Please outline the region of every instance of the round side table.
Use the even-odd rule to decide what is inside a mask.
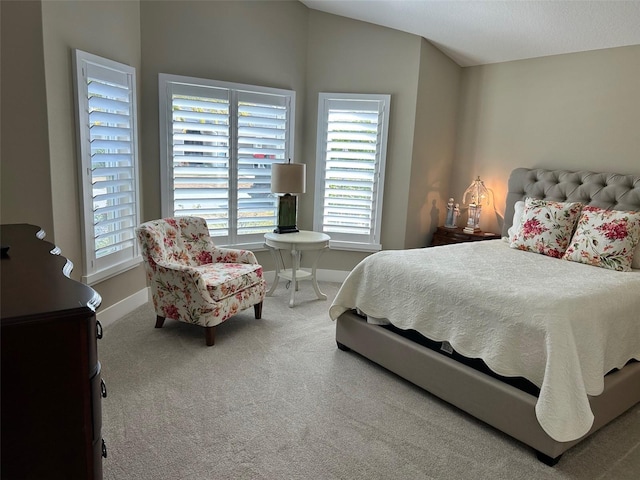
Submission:
[[[265,234],[265,244],[270,250],[274,259],[276,267],[276,274],[273,284],[267,294],[267,296],[271,296],[277,287],[280,277],[291,281],[291,294],[289,304],[290,308],[294,306],[294,300],[295,292],[298,288],[298,282],[302,280],[311,280],[314,289],[319,299],[327,300],[327,296],[321,292],[317,284],[316,271],[318,261],[323,252],[329,248],[330,236],[326,234],[312,231],[298,231],[300,232],[282,234],[272,233]],[[318,252],[314,261],[311,272],[300,270],[300,255],[302,251],[316,251]],[[282,268],[280,268],[280,263],[276,254],[276,250],[286,250],[290,251],[292,259],[292,268],[287,270],[282,260]]]

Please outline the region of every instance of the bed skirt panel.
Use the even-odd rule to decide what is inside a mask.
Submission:
[[[345,312],[336,321],[336,341],[354,351],[429,392],[553,459],[640,401],[640,362],[631,363],[621,370],[608,375],[605,379],[605,390],[602,395],[589,398],[595,418],[592,428],[584,437],[570,442],[559,442],[550,437],[541,427],[535,415],[536,397],[507,384],[379,326],[370,324],[352,312]]]

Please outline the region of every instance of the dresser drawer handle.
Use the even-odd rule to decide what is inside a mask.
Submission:
[[[106,398],[107,396],[107,390],[106,385],[103,379],[101,379],[101,386],[100,384],[101,390],[101,394],[102,398]]]
[[[98,321],[96,321],[96,335],[97,339],[102,339],[103,335],[103,329],[101,323]]]
[[[103,438],[102,440],[102,456],[103,458],[107,458],[107,449],[106,444]]]

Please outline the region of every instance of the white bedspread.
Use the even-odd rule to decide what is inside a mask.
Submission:
[[[422,249],[379,252],[366,258],[348,276],[330,308],[330,316],[334,320],[346,310],[357,308],[373,319],[385,319],[401,329],[414,329],[433,340],[450,342],[458,352],[468,357],[482,358],[492,370],[504,376],[522,376],[541,388],[536,407],[536,416],[543,429],[556,441],[572,441],[587,433],[594,421],[587,395],[595,396],[603,392],[604,374],[614,368],[622,368],[631,358],[640,359],[640,271],[619,272],[515,250],[500,239]]]

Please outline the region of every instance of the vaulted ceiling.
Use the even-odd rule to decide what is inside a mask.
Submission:
[[[605,0],[597,1],[575,0],[550,0],[546,1],[512,0],[501,1],[483,0],[300,0],[309,8],[371,23],[418,35],[430,41],[460,65],[469,66],[584,51],[640,44],[640,0]]]

